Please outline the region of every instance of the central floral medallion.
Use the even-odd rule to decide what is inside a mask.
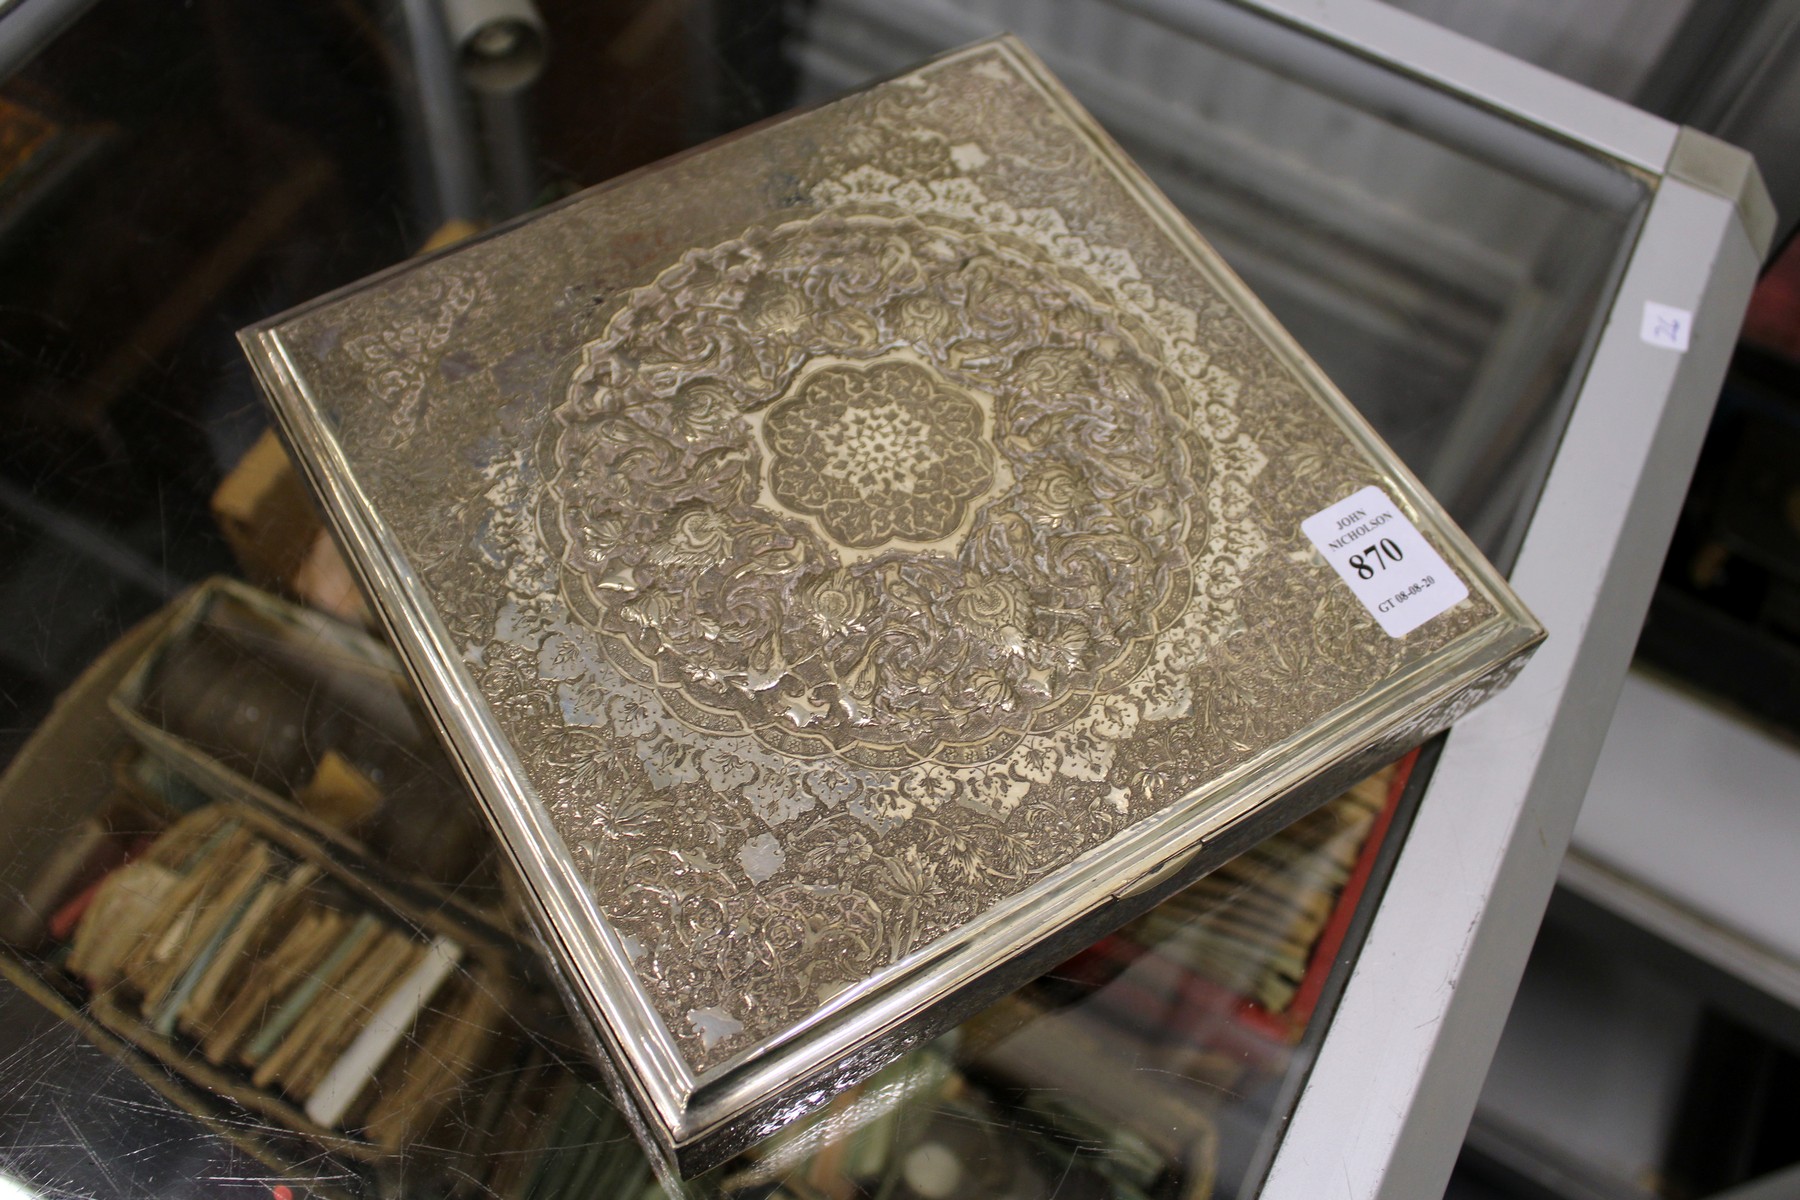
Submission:
[[[560,592],[622,678],[653,690],[666,717],[700,738],[751,736],[773,753],[878,770],[932,764],[947,771],[1002,760],[1031,738],[1070,728],[1147,669],[1158,637],[1187,610],[1209,534],[1209,456],[1160,337],[1087,273],[1024,237],[989,231],[978,221],[849,203],[689,252],[625,298],[575,366],[543,449],[545,501],[535,518],[560,574]],[[686,762],[647,757],[660,778],[681,778]],[[736,779],[710,750],[720,787]]]
[[[842,547],[866,551],[897,542],[931,545],[948,539],[966,524],[973,501],[990,491],[995,479],[995,456],[986,438],[986,416],[979,401],[921,364],[902,360],[880,360],[870,364],[830,363],[806,374],[762,417],[761,434],[769,453],[769,489],[773,498],[788,511],[816,519],[823,534]]]

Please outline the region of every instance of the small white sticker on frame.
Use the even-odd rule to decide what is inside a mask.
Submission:
[[[1693,318],[1691,311],[1646,300],[1640,330],[1640,339],[1651,345],[1682,352],[1689,350]]]

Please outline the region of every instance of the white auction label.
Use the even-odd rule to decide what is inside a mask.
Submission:
[[[1469,596],[1467,587],[1380,487],[1370,486],[1302,521],[1302,531],[1333,567],[1387,634],[1395,638],[1404,636]]]

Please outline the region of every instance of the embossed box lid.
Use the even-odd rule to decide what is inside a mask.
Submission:
[[[1205,242],[1018,42],[1000,38],[942,57],[909,74],[597,189],[453,251],[410,263],[246,331],[243,339],[289,442],[516,866],[570,998],[646,1136],[689,1172],[711,1164],[1126,919],[1446,723],[1513,672],[1542,633],[1504,583]]]

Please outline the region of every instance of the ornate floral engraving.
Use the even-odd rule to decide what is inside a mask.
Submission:
[[[1199,347],[1197,313],[1156,297],[1127,251],[1086,241],[1057,210],[991,202],[968,174],[986,154],[968,142],[940,147],[924,180],[861,165],[814,187],[816,210],[689,253],[621,300],[600,335],[587,343],[540,441],[536,526],[573,621],[552,617],[539,652],[538,678],[556,680],[564,726],[628,745],[650,788],[676,797],[704,789],[774,830],[788,869],[842,878],[828,921],[810,885],[720,897],[719,929],[795,924],[787,948],[689,934],[669,904],[692,887],[603,841],[586,842],[595,872],[664,883],[628,889],[608,910],[626,928],[666,931],[639,969],[676,1003],[741,1013],[747,996],[765,1017],[744,1021],[748,1038],[975,912],[973,895],[1034,877],[1075,844],[1094,844],[1127,825],[1152,785],[1113,773],[1117,749],[1143,729],[1189,716],[1199,662],[1234,626],[1237,590],[1268,544],[1248,496],[1266,461],[1235,415],[1239,382]],[[904,846],[878,832],[899,821],[917,830]]]
[[[404,438],[416,429],[428,379],[426,364],[447,347],[461,319],[488,295],[488,281],[484,274],[452,275],[424,283],[419,295],[409,298],[410,320],[351,339],[345,349],[372,374],[376,394],[387,405],[392,418],[386,426],[390,439]]]
[[[1014,214],[987,204],[973,184],[911,196],[897,178],[865,170],[821,190],[835,205],[685,256],[634,293],[583,353],[545,452],[552,463],[540,523],[562,568],[563,592],[621,675],[650,687],[676,719],[700,735],[749,734],[775,753],[881,768],[937,767],[864,792],[867,808],[888,817],[964,789],[951,772],[1003,760],[1029,737],[1054,735],[1144,672],[1192,597],[1197,562],[1231,557],[1211,540],[1226,525],[1240,555],[1256,541],[1241,515],[1208,515],[1209,439],[1196,425],[1167,338],[1082,267],[1099,261],[1116,277],[1130,270],[1128,256],[1085,246],[1054,213]],[[1090,730],[1082,747],[1033,745],[992,803],[1009,808],[1050,761],[1097,775],[1112,737]],[[753,770],[746,783],[787,792],[786,810],[814,804],[794,773]],[[1029,237],[1025,221],[1063,230],[1061,258]],[[1241,480],[1256,467],[1251,452],[1228,475]]]
[[[873,90],[586,199],[306,317],[302,339],[360,481],[396,535],[561,838],[687,1061],[702,1072],[794,1025],[831,996],[953,930],[1320,719],[1492,615],[1477,603],[1398,643],[1382,634],[1299,536],[1298,520],[1380,477],[1203,254],[1005,50],[985,50]]]
[[[839,547],[865,549],[893,542],[938,543],[962,527],[971,500],[986,493],[994,481],[994,454],[986,442],[982,407],[925,367],[907,361],[879,360],[866,366],[841,363],[810,373],[768,411],[761,427],[770,454],[769,487],[775,499],[792,512],[818,518],[823,530]]]

